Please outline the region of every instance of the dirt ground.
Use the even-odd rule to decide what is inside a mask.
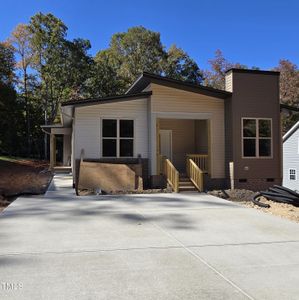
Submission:
[[[263,208],[254,204],[251,200],[256,193],[252,191],[246,190],[233,190],[235,191],[229,190],[222,191],[220,190],[208,192],[213,195],[230,201],[237,202],[247,207],[254,208],[270,214],[282,217],[299,223],[299,207],[294,206],[290,204],[280,203],[275,202],[267,199],[263,197],[261,198],[260,202],[270,205],[270,208]]]
[[[12,202],[18,195],[27,194],[42,194],[45,192],[52,177],[52,173],[48,171],[48,164],[42,161],[19,159],[13,159],[4,157],[0,157],[0,212]]]

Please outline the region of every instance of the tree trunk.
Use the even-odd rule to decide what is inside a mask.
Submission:
[[[30,105],[28,96],[27,83],[27,72],[25,68],[24,70],[24,91],[25,97],[26,115],[26,120],[27,138],[27,156],[30,157],[31,155],[31,142],[30,125]]]

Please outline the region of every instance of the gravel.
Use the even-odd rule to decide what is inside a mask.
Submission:
[[[261,197],[260,200],[262,203],[269,204],[271,208],[263,208],[254,204],[251,200],[256,193],[252,191],[243,189],[237,189],[233,190],[216,190],[208,192],[209,194],[225,199],[229,201],[237,202],[247,207],[257,209],[264,212],[294,221],[299,223],[299,207],[296,207],[290,204],[274,202],[274,201],[266,199],[265,197]]]

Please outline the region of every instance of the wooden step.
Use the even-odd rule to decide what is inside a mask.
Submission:
[[[189,192],[193,191],[191,192],[195,192],[198,190],[193,186],[179,186],[179,192]]]
[[[190,181],[185,181],[181,182],[180,180],[179,185],[179,187],[184,186],[193,186],[193,183]]]
[[[179,192],[197,192],[197,189],[191,181],[189,177],[186,174],[182,173],[179,176]]]
[[[180,177],[179,180],[179,182],[188,182],[191,180],[187,177]]]
[[[189,178],[180,178],[179,181],[179,192],[196,192],[197,190],[196,188],[190,180]]]
[[[72,172],[72,168],[69,166],[55,166],[54,169],[54,173],[64,174],[68,174]]]

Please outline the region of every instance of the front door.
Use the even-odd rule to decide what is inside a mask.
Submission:
[[[160,154],[166,157],[171,160],[172,160],[172,130],[160,130]]]

